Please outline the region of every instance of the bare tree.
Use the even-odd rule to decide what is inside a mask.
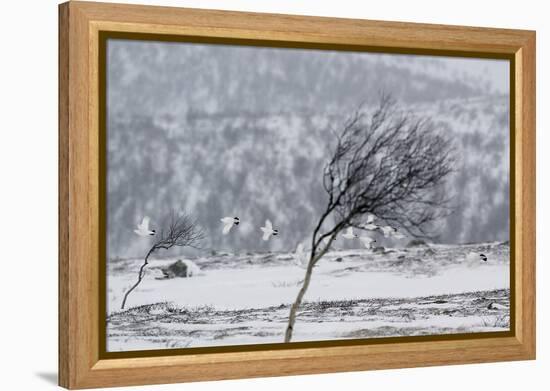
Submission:
[[[432,223],[450,212],[450,200],[444,196],[443,186],[445,178],[453,171],[454,149],[451,141],[436,129],[430,121],[400,111],[395,101],[387,95],[382,95],[379,104],[370,116],[358,110],[347,122],[339,134],[335,134],[336,142],[330,158],[323,171],[323,187],[328,196],[327,204],[312,234],[311,250],[304,280],[290,311],[284,342],[291,341],[297,311],[309,286],[314,266],[324,256],[339,233],[348,227],[362,229],[365,214],[371,213],[392,226],[398,226],[414,237],[432,237],[433,233],[428,230]]]
[[[122,302],[121,309],[124,309],[128,296],[143,280],[145,269],[148,264],[149,257],[156,251],[162,249],[167,250],[173,247],[197,247],[200,242],[204,237],[204,231],[197,225],[196,221],[186,214],[177,214],[173,211],[170,215],[166,224],[160,231],[154,243],[147,253],[141,266],[138,273],[138,278],[136,282],[125,294]]]

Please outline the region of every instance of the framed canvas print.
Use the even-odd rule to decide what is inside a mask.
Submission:
[[[528,359],[535,358],[535,33],[527,31],[79,2],[60,4],[60,257],[60,385],[69,388],[83,388]]]

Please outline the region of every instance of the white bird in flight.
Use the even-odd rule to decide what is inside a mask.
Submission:
[[[386,238],[392,237],[396,239],[401,239],[405,238],[405,235],[398,231],[397,228],[389,226],[385,226],[383,227],[379,227],[382,232]]]
[[[277,229],[273,229],[272,223],[268,218],[265,223],[265,226],[260,228],[260,229],[263,233],[263,234],[262,240],[267,241],[270,237],[271,236],[275,236],[279,233]]]
[[[373,223],[376,218],[377,217],[372,214],[368,214],[367,217],[366,223],[363,227],[364,229],[371,230],[375,230],[379,228],[376,224],[373,224]]]
[[[387,238],[391,236],[397,232],[397,229],[393,227],[389,226],[385,226],[383,227],[379,227],[379,228],[382,232],[384,236],[385,237]]]
[[[353,227],[348,227],[347,231],[342,236],[343,238],[348,239],[353,239],[358,238],[358,235],[353,233]]]
[[[239,225],[240,221],[238,217],[225,217],[219,220],[225,225],[224,226],[222,231],[223,235],[227,235],[230,231],[233,226],[235,226]]]
[[[308,255],[306,252],[302,243],[299,243],[296,249],[295,255],[294,258],[294,263],[298,266],[302,268],[306,268],[308,263]]]
[[[372,248],[372,244],[376,242],[376,240],[368,236],[360,236],[359,239],[363,244],[365,247],[369,249]]]
[[[372,230],[370,231],[375,230],[379,228],[377,225],[373,224],[366,224],[362,227],[365,229],[370,230]]]
[[[137,229],[133,231],[138,235],[143,237],[150,236],[154,236],[156,232],[155,230],[150,230],[149,227],[150,218],[146,216],[145,216],[140,224],[137,225]]]
[[[470,264],[475,265],[479,264],[479,261],[487,262],[487,258],[488,259],[486,255],[482,253],[477,253],[471,252],[473,253],[469,253],[466,257],[466,261]]]

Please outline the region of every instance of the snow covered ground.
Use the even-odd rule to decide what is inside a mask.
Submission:
[[[329,253],[319,262],[297,319],[293,341],[301,341],[495,331],[509,330],[509,247],[507,243],[482,243],[467,245],[437,245],[392,249],[376,253],[366,250],[336,250]],[[120,310],[123,294],[135,281],[142,259],[111,260],[108,265],[108,351],[114,351],[269,343],[282,342],[290,305],[296,296],[305,272],[293,262],[293,253],[273,253],[215,254],[191,260],[201,268],[201,274],[188,278],[165,279],[160,268],[175,262],[177,258],[151,261],[142,284],[130,294],[125,312]],[[482,252],[488,256],[488,262],[467,260],[467,254]]]

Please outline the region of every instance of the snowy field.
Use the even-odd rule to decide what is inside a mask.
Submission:
[[[435,245],[393,249],[376,252],[361,249],[332,251],[323,258],[315,269],[311,284],[298,314],[293,341],[304,341],[498,331],[509,330],[509,243],[482,243],[466,245]],[[135,281],[142,259],[110,260],[108,264],[107,351],[117,351],[271,343],[282,343],[290,305],[295,298],[306,271],[295,264],[293,253],[248,253],[238,254],[218,253],[191,259],[200,269],[199,273],[189,278],[166,278],[160,269],[184,257],[150,261],[143,283],[129,295],[126,311],[119,310],[124,293]],[[485,253],[488,257],[487,262],[467,259],[469,253]]]

